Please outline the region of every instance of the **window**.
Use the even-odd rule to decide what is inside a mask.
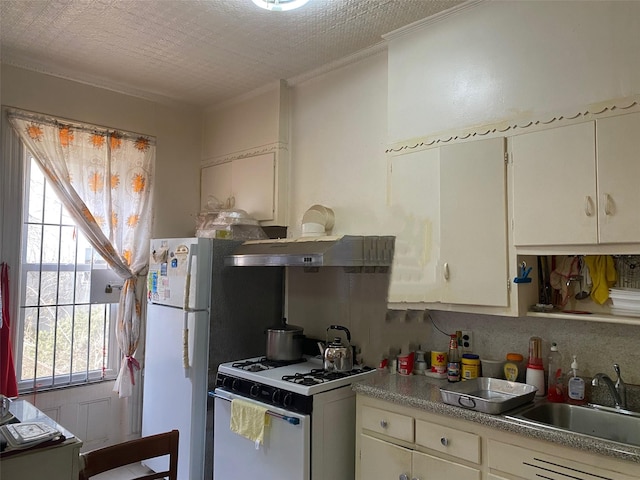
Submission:
[[[16,349],[16,370],[20,392],[24,392],[79,384],[115,377],[119,360],[115,336],[115,316],[117,304],[91,304],[90,299],[91,273],[93,269],[107,268],[105,262],[94,250],[79,230],[31,155],[27,154],[25,161],[25,191],[22,234],[18,334]]]

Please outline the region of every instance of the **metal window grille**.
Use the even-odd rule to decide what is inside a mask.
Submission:
[[[21,254],[19,328],[16,363],[19,388],[21,393],[93,382],[115,377],[119,357],[115,340],[114,321],[117,305],[90,303],[91,270],[98,268],[106,268],[106,264],[81,233],[31,156],[27,153],[25,174],[26,184],[24,205]]]

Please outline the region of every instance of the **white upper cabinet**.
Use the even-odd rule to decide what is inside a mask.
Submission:
[[[512,140],[513,170],[513,236],[515,246],[548,246],[640,243],[640,190],[637,185],[640,178],[640,113],[634,113],[516,136]]]
[[[392,157],[390,171],[390,204],[396,238],[396,244],[389,291],[389,303],[441,303],[504,307],[509,305],[507,250],[505,140],[501,138],[490,139],[447,146]]]
[[[513,184],[513,236],[515,245],[547,245],[592,244],[597,242],[597,201],[595,155],[595,122],[588,122],[516,136],[512,138]]]
[[[252,217],[259,221],[269,221],[274,219],[276,193],[275,186],[275,153],[269,153],[234,160],[226,163],[204,167],[201,171],[201,208],[206,207],[210,195],[226,206],[237,208],[247,211]]]
[[[485,140],[457,144],[441,147],[440,158],[440,200],[441,224],[440,228],[441,242],[440,265],[442,269],[443,288],[441,301],[446,303],[475,305],[508,306],[507,196],[506,191],[505,138],[494,138]]]
[[[597,171],[599,203],[598,215],[599,221],[599,243],[640,243],[640,113],[619,116],[600,119],[596,121],[597,143]]]
[[[391,157],[389,175],[389,200],[391,211],[391,228],[396,236],[394,257],[389,290],[389,302],[437,302],[440,298],[440,294],[436,269],[440,245],[440,149],[434,148]]]

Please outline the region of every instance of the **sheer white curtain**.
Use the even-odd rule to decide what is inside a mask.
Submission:
[[[135,370],[139,370],[139,364],[134,357],[140,338],[141,314],[141,294],[144,290],[144,276],[148,263],[148,249],[152,219],[151,206],[155,159],[155,138],[67,121],[21,111],[9,110],[8,117],[11,125],[39,164],[56,190],[61,200],[93,246],[124,281],[119,303],[116,332],[119,347],[124,357],[114,388],[122,398],[131,396],[135,382]]]

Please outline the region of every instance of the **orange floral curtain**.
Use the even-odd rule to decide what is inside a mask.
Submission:
[[[135,382],[135,371],[140,369],[134,356],[139,343],[141,320],[141,299],[144,283],[143,275],[148,265],[148,248],[152,223],[151,205],[152,197],[151,192],[155,161],[155,139],[149,137],[92,126],[63,121],[53,118],[20,111],[9,111],[9,121],[55,188],[61,200],[92,245],[112,268],[125,281],[120,295],[116,331],[117,341],[124,358],[114,388],[122,398],[131,396]]]

